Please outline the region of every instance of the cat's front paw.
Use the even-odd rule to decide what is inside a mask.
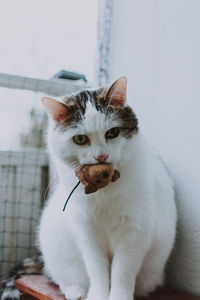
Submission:
[[[108,300],[108,297],[105,296],[104,293],[100,294],[98,293],[94,290],[89,290],[88,294],[85,300]]]
[[[86,300],[108,300],[108,298],[104,297],[100,297],[97,295],[95,296],[90,296],[85,299]]]
[[[66,286],[61,288],[62,292],[65,296],[67,299],[68,300],[81,300],[85,299],[85,298],[87,294],[87,289],[83,287],[76,285],[68,285],[70,286]]]
[[[107,300],[134,300],[133,294],[132,296],[122,295],[124,296],[119,296],[111,297]]]
[[[116,293],[111,293],[109,299],[110,300],[134,300],[133,294],[132,293],[124,292],[120,292]]]

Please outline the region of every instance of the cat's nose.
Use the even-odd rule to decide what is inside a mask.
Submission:
[[[100,155],[99,155],[96,157],[94,157],[96,161],[97,160],[99,162],[104,162],[108,157],[108,155],[102,154]]]

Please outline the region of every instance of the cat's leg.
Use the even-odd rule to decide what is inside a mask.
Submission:
[[[144,242],[141,238],[140,234],[135,234],[131,233],[127,233],[120,237],[120,240],[116,246],[115,251],[113,258],[111,272],[111,287],[109,300],[133,300],[133,297],[136,277],[141,267],[145,254],[146,250],[146,246]]]
[[[62,258],[62,255],[58,254],[56,261],[51,260],[50,264],[47,264],[48,269],[48,273],[53,275],[52,278],[54,282],[58,284],[62,292],[68,300],[85,299],[88,291],[89,283],[88,277],[82,260],[78,252],[74,247],[66,249],[66,253],[70,252]]]
[[[50,275],[54,282],[58,284],[62,292],[68,300],[72,300],[85,299],[88,291],[89,286],[89,282],[85,267],[80,255],[72,243],[70,248],[65,249],[66,254],[62,258],[62,251],[61,254],[58,250],[57,258],[51,258],[51,260],[46,263],[47,274]]]
[[[70,236],[70,232],[66,232],[66,235],[59,236],[57,232],[57,238],[52,239],[48,238],[42,240],[42,251],[44,259],[45,270],[47,274],[60,288],[62,292],[68,300],[72,300],[85,299],[88,291],[89,285],[89,280],[87,274],[80,251],[78,249],[74,239]]]
[[[90,285],[87,297],[87,300],[103,300],[108,299],[110,282],[109,281],[109,272],[110,264],[105,237],[103,238],[101,232],[95,226],[95,224],[85,224],[79,227],[79,235],[78,237],[81,254],[82,254],[88,276],[89,277]]]
[[[59,286],[62,292],[68,300],[81,300],[85,299],[88,292],[89,284],[89,282],[87,274],[85,270],[85,267],[80,257],[76,256],[75,259],[69,261],[68,264],[67,269],[69,269],[65,273],[65,278],[60,279],[59,283],[60,282]]]
[[[161,240],[159,244],[159,242],[155,243],[156,246],[152,247],[148,253],[147,254],[142,265],[142,267],[140,271],[136,280],[135,293],[136,296],[146,297],[147,295],[153,291],[157,287],[162,285],[163,284],[164,276],[164,271],[165,265],[169,255],[170,251],[167,246],[163,246],[165,245],[164,240],[162,243]]]

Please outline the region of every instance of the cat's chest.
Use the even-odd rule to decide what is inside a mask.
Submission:
[[[114,249],[121,238],[129,231],[133,233],[138,224],[136,223],[132,213],[128,207],[115,203],[115,205],[110,205],[96,209],[93,213],[91,217],[91,222],[87,225],[94,228],[95,234],[99,239],[103,243],[107,244],[107,249],[109,249],[110,253],[113,253]]]
[[[92,199],[90,200],[88,213],[92,223],[95,223],[95,226],[100,230],[110,236],[122,231],[128,226],[133,223],[133,215],[132,208],[129,201],[120,195],[116,196],[106,196],[101,198],[101,195],[95,198],[95,202],[91,204]]]
[[[65,220],[73,223],[78,230],[82,231],[83,230],[93,228],[99,232],[101,232],[101,235],[110,240],[117,238],[129,229],[137,227],[141,220],[138,220],[140,207],[137,202],[138,201],[133,201],[133,194],[127,193],[127,189],[124,190],[120,185],[115,183],[95,193],[89,195],[85,195],[84,191],[78,190],[75,198],[69,200],[71,201],[68,204],[68,218]]]

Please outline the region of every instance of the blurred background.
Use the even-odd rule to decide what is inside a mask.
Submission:
[[[69,1],[71,0],[46,1],[33,0],[27,1],[23,0],[15,1],[9,0],[0,2],[0,73],[19,75],[26,77],[45,79],[49,79],[59,71],[63,69],[85,74],[90,84],[94,81],[97,35],[97,24],[98,0],[87,0],[83,1],[79,0]],[[15,148],[23,145],[24,141],[24,135],[19,140],[19,135],[24,134],[24,130],[29,130],[33,127],[33,123],[40,128],[37,118],[36,112],[39,108],[39,104],[35,99],[36,94],[25,92],[0,88],[0,99],[1,103],[0,116],[0,130],[6,127],[6,132],[1,135],[0,150],[6,150]],[[20,107],[20,111],[16,116],[16,107]]]

